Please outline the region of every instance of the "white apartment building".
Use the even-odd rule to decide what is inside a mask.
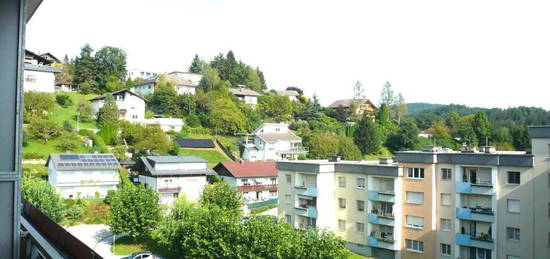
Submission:
[[[160,193],[160,202],[163,204],[172,204],[175,199],[180,195],[184,195],[188,201],[198,201],[204,188],[208,183],[208,177],[216,174],[208,165],[206,160],[199,157],[191,156],[146,156],[137,161],[136,167],[139,173],[138,178],[140,182],[145,184],[147,188],[150,188]]]
[[[109,190],[116,190],[120,180],[119,173],[120,165],[113,154],[50,154],[46,163],[48,170],[48,180],[52,186],[54,186],[59,194],[64,198],[85,198],[104,197]]]
[[[24,63],[24,83],[23,85],[24,91],[32,91],[48,93],[55,93],[55,74],[61,72],[61,70],[53,67],[34,64],[28,63]]]
[[[146,100],[139,95],[127,89],[116,91],[111,93],[115,99],[117,106],[119,110],[119,119],[128,121],[133,122],[143,122],[145,115],[145,106]],[[90,99],[92,109],[92,116],[95,117],[100,108],[104,105],[107,94],[106,94]]]
[[[252,203],[269,200],[277,198],[277,182],[278,173],[274,162],[254,161],[256,162],[244,161],[236,161],[232,162],[220,162],[213,170],[220,176],[222,180],[235,187],[242,192],[245,203]]]
[[[401,237],[401,207],[403,168],[390,160],[372,161],[340,161],[333,159],[329,161],[325,160],[277,161],[277,167],[279,174],[279,186],[278,215],[292,225],[296,227],[315,227],[331,231],[345,239],[350,250],[356,253],[381,258],[400,258],[400,247],[398,241]]]
[[[264,123],[251,134],[253,139],[250,144],[247,137],[245,141],[243,155],[243,159],[250,161],[273,161],[289,159],[296,159],[301,154],[307,153],[307,151],[302,145],[302,139],[290,130],[288,128],[288,124],[280,123]]]

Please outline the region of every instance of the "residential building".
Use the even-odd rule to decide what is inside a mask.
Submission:
[[[153,118],[149,119],[145,119],[139,122],[146,125],[152,124],[156,124],[159,125],[161,129],[165,132],[171,131],[180,132],[182,128],[184,125],[183,119],[179,118]]]
[[[334,110],[338,110],[341,109],[345,111],[348,111],[353,115],[361,115],[366,114],[370,116],[374,119],[374,113],[378,108],[368,99],[345,99],[343,100],[338,100],[329,105],[328,107]],[[352,112],[348,110],[350,109],[354,109]]]
[[[150,188],[160,193],[160,202],[163,204],[170,204],[180,195],[184,195],[188,201],[198,201],[202,191],[207,184],[210,176],[215,175],[215,172],[208,166],[207,161],[199,157],[191,156],[147,156],[141,158],[136,164],[136,169],[139,174],[138,178],[140,183],[144,183],[147,188]]]
[[[250,161],[272,161],[290,159],[297,159],[299,155],[307,153],[307,150],[302,145],[302,139],[290,130],[288,128],[288,124],[280,123],[264,123],[254,131],[251,135],[253,139],[250,143],[247,135],[247,137],[244,144],[243,159]]]
[[[277,199],[277,170],[274,162],[254,161],[235,161],[231,162],[220,162],[213,170],[220,176],[222,180],[235,187],[242,192],[245,203],[251,203],[273,199]]]
[[[119,118],[122,120],[126,120],[132,122],[143,122],[145,115],[145,106],[146,100],[139,95],[127,89],[121,90],[109,93],[115,98],[116,104],[119,110]],[[92,116],[96,116],[100,108],[104,106],[106,96],[109,94],[105,94],[91,99],[90,100],[92,108]]]
[[[63,198],[97,198],[104,197],[109,190],[116,190],[117,186],[120,182],[119,171],[120,165],[113,154],[50,154],[45,165],[48,169],[48,181],[57,191]]]
[[[56,64],[55,63],[59,64],[62,63],[59,59],[52,54],[48,52],[46,53],[40,54],[41,57],[49,61],[51,65],[52,64]]]
[[[165,76],[167,80],[173,82],[176,86],[176,90],[178,94],[195,94],[195,90],[199,83],[200,79],[197,80],[197,76],[201,77],[201,75],[197,74],[178,72],[171,72],[173,73],[159,75],[143,80],[139,83],[132,87],[131,90],[143,96],[154,93],[155,90],[158,85],[160,76],[163,75]]]
[[[261,95],[257,92],[253,90],[246,88],[246,86],[242,85],[237,85],[236,87],[232,88],[229,89],[231,93],[235,95],[237,98],[247,104],[254,106],[257,104],[257,97]]]
[[[379,161],[341,161],[334,159],[328,160],[277,161],[277,169],[279,173],[279,184],[278,215],[292,225],[296,227],[315,227],[331,231],[345,239],[347,247],[355,253],[378,258],[400,258],[400,250],[402,211],[402,192],[403,168],[389,159],[383,159]]]
[[[295,90],[280,90],[282,91],[277,91],[278,96],[279,95],[286,96],[292,101],[298,101],[298,97],[300,96],[299,92]]]
[[[155,77],[159,75],[159,73],[153,72],[147,70],[143,70],[138,68],[133,68],[135,69],[129,69],[127,72],[126,79],[130,78],[131,79],[141,78],[142,79],[147,79],[153,77]]]
[[[24,63],[24,91],[32,91],[48,93],[55,93],[55,74],[61,72],[61,70],[53,67],[33,64],[29,63]]]

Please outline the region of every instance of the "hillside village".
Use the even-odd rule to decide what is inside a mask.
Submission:
[[[236,221],[227,232],[215,232],[223,238],[238,232],[258,235],[257,231],[281,231],[280,237],[256,237],[281,242],[273,251],[283,251],[285,235],[291,236],[303,250],[290,253],[297,258],[308,258],[307,251],[312,246],[320,258],[345,258],[349,256],[372,256],[378,258],[436,258],[440,255],[461,257],[470,254],[483,254],[485,258],[499,258],[503,243],[496,243],[497,236],[519,239],[519,231],[537,233],[537,221],[510,228],[499,223],[515,220],[504,211],[528,213],[536,218],[542,217],[534,208],[539,205],[550,206],[549,197],[539,200],[526,192],[512,193],[510,183],[518,189],[544,188],[526,179],[541,177],[545,169],[535,162],[547,156],[550,128],[526,126],[550,124],[547,111],[524,107],[498,111],[455,106],[422,107],[407,105],[402,93],[395,93],[390,82],[385,82],[380,99],[365,95],[361,81],[350,87],[349,99],[335,100],[327,107],[322,107],[316,95],[306,96],[298,86],[268,86],[262,71],[237,59],[232,50],[205,62],[196,55],[188,68],[164,73],[127,68],[125,50],[107,46],[95,51],[86,44],[78,56],[59,59],[50,53],[25,52],[24,80],[23,197],[64,226],[80,224],[107,224],[113,232],[126,235],[114,254],[124,255],[141,250],[154,250],[167,257],[176,255],[217,257],[230,254],[206,252],[188,244],[192,238],[210,240],[204,233]],[[34,188],[46,188],[55,200],[49,209],[48,199],[33,197]],[[254,216],[269,215],[279,220],[281,225],[272,226]],[[316,244],[311,244],[300,229],[315,229]],[[529,122],[518,118],[517,113],[535,114]],[[204,225],[173,225],[179,220],[185,222],[196,221]],[[250,247],[248,253],[265,255],[272,250],[260,251]],[[519,201],[533,200],[533,206],[519,206]],[[250,230],[237,230],[250,220]],[[135,221],[146,222],[145,227],[131,226]],[[512,199],[499,198],[503,192]],[[413,113],[407,111],[408,107],[418,108]],[[221,218],[209,218],[218,213]]]

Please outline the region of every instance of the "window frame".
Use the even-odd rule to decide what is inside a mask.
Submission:
[[[507,184],[514,185],[520,185],[521,183],[521,172],[517,171],[507,171]],[[517,180],[517,182],[518,183],[510,181],[513,180]],[[517,179],[516,178],[514,174],[517,174]]]
[[[521,237],[520,228],[512,227],[508,227],[507,226],[506,231],[507,240],[517,242],[519,242]],[[513,235],[510,235],[511,234]]]
[[[362,190],[366,188],[366,179],[361,177],[357,177],[359,178],[356,178],[356,187],[357,189],[361,189]],[[361,180],[363,181],[363,185],[360,185],[359,182]]]
[[[419,192],[407,191],[406,194],[406,198],[405,202],[408,204],[423,205],[424,205],[424,194],[423,192]],[[421,203],[417,203],[411,202],[409,200],[409,193],[413,193],[422,194],[422,201]]]
[[[356,200],[357,211],[364,212],[365,210],[365,201],[363,200]],[[361,203],[361,207],[360,205]]]
[[[292,175],[290,174],[285,174],[286,182],[287,183],[292,183]]]
[[[443,256],[451,256],[452,252],[451,253],[452,248],[451,250],[451,246],[450,244],[440,243],[440,254]],[[446,252],[448,253],[445,253]]]
[[[406,215],[405,220],[405,227],[416,229],[424,229],[425,223],[424,217],[410,215]],[[422,221],[422,225],[412,225],[408,223],[409,216],[411,219],[414,218],[421,219]]]
[[[365,233],[365,224],[361,222],[356,222],[356,232],[361,233]],[[361,226],[361,231],[359,230],[359,226]]]
[[[346,220],[338,219],[338,230],[345,231],[346,229]]]
[[[506,202],[507,200],[506,206],[507,204],[506,209],[507,213],[512,213],[519,214],[521,211],[521,204],[519,199],[507,199]],[[518,211],[514,211],[510,210],[510,202],[517,202],[518,204]]]
[[[341,188],[346,188],[347,183],[346,181],[346,177],[344,176],[339,176],[338,179],[338,187]]]
[[[452,169],[450,168],[442,168],[441,171],[441,181],[452,181]]]
[[[423,241],[409,239],[405,239],[406,246],[405,244],[406,250],[418,253],[423,253],[424,251],[424,246]],[[417,249],[414,248],[416,245]]]
[[[424,168],[418,167],[409,167],[411,168],[407,168],[407,177],[408,179],[419,180],[424,180],[425,176],[425,172]]]
[[[440,196],[441,202],[440,200],[440,205],[443,206],[449,207],[452,206],[452,194],[448,193],[441,193]],[[445,204],[443,203],[444,199],[443,198],[444,196],[448,196],[449,198],[449,204]]]
[[[452,230],[452,222],[450,218],[440,218],[440,230],[446,232],[451,232]],[[449,227],[450,228],[443,228],[444,224],[443,223],[444,221],[448,221]]]
[[[338,207],[342,209],[345,209],[346,207],[346,199],[344,198],[338,198]]]

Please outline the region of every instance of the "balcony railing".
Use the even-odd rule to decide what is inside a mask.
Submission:
[[[457,192],[463,194],[471,194],[488,195],[492,195],[494,194],[494,190],[492,184],[488,183],[484,183],[478,182],[474,183],[468,182],[457,182],[455,187]]]
[[[163,188],[158,188],[158,192],[161,193],[178,193],[180,192],[182,188],[180,187],[167,187]]]
[[[317,187],[309,186],[295,186],[295,193],[301,195],[315,197],[317,197],[318,193]]]
[[[373,213],[369,213],[368,216],[368,222],[372,224],[384,225],[389,226],[394,226],[394,217],[390,215],[379,214]]]
[[[485,249],[490,249],[488,250],[494,249],[494,241],[489,235],[484,233],[476,234],[461,233],[457,233],[455,238],[457,245],[462,246],[473,247]]]
[[[387,202],[391,202],[391,203],[395,202],[395,195],[393,191],[378,191],[374,190],[372,191],[368,191],[368,199],[372,201],[378,201]]]
[[[316,207],[310,206],[297,206],[296,208],[295,206],[295,211],[296,215],[298,215],[313,218],[317,218],[317,211]]]
[[[287,150],[283,150],[277,151],[277,154],[281,155],[284,154],[301,154],[306,153],[308,152],[308,148],[304,147],[291,147],[291,148]]]
[[[472,208],[464,207],[462,208],[457,208],[456,215],[457,219],[470,220],[487,222],[491,222],[490,223],[495,221],[494,214],[494,213],[491,208],[480,208],[482,207]]]
[[[240,191],[245,191],[243,192],[252,191],[264,191],[262,190],[276,191],[278,187],[278,185],[276,184],[259,184],[255,185],[249,185],[237,186],[237,189]]]

